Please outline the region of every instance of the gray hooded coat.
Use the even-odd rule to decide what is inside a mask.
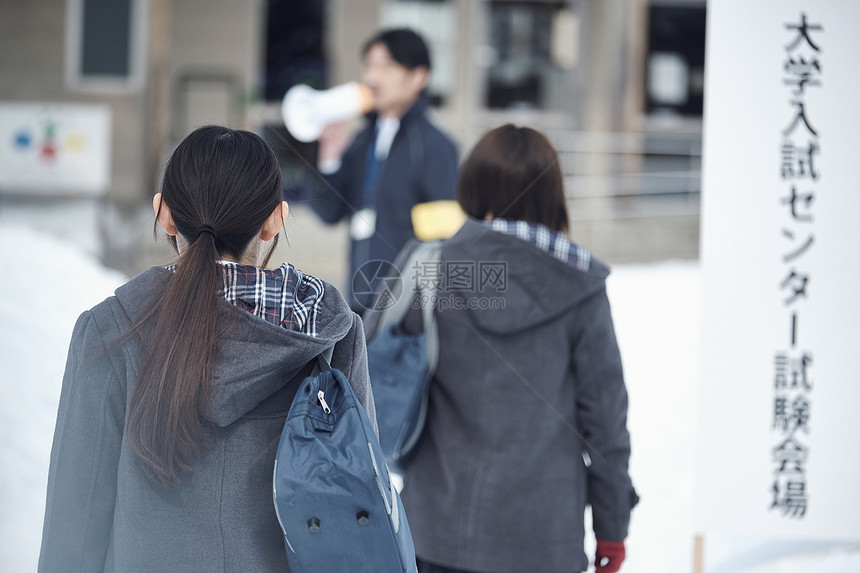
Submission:
[[[118,289],[110,298],[80,316],[74,329],[63,384],[51,458],[39,572],[154,572],[288,572],[281,532],[275,515],[272,493],[272,468],[281,430],[300,381],[311,372],[314,357],[333,346],[332,366],[343,371],[375,425],[375,411],[367,373],[365,339],[360,321],[334,287],[326,283],[318,337],[280,328],[222,301],[219,309],[221,324],[227,324],[213,381],[212,405],[206,416],[212,427],[201,457],[175,490],[164,490],[146,477],[123,437],[127,409],[136,381],[142,351],[137,338],[120,346],[118,341],[163,292],[171,272],[154,267]]]
[[[442,248],[442,263],[479,271],[482,264],[505,263],[507,283],[504,292],[481,291],[478,274],[473,289],[442,289],[435,312],[440,340],[439,363],[431,386],[428,419],[413,460],[407,467],[402,495],[419,559],[462,570],[501,573],[585,571],[589,563],[583,549],[585,506],[591,504],[595,534],[602,539],[617,541],[626,538],[631,509],[638,499],[628,477],[629,435],[626,427],[627,395],[605,287],[608,268],[592,258],[588,271],[579,270],[521,239],[494,231],[471,218]],[[406,318],[406,331],[416,330],[409,323],[420,315],[414,310]],[[366,317],[369,337],[373,335],[372,317]],[[583,451],[590,455],[590,468],[584,460]],[[444,274],[450,280],[451,267]]]

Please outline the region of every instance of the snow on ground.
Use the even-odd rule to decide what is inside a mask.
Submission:
[[[629,394],[628,426],[631,436],[631,476],[641,499],[632,516],[628,546],[627,571],[674,572],[691,570],[692,554],[695,413],[700,338],[699,333],[701,289],[699,268],[696,262],[666,262],[657,264],[615,267],[610,275],[607,287]]]
[[[642,499],[633,514],[624,573],[674,573],[691,571],[692,565],[696,400],[700,347],[700,274],[697,262],[667,262],[617,267],[609,278],[608,287],[630,395],[629,425],[632,442],[631,474]],[[5,572],[34,572],[38,556],[50,446],[68,343],[77,315],[109,295],[125,279],[64,239],[59,240],[21,225],[0,221],[0,265],[4,270],[0,286],[0,481],[0,561]],[[860,573],[860,546],[815,543],[801,545],[768,540],[711,539],[705,541],[707,572],[711,573]]]
[[[71,334],[78,315],[110,295],[125,279],[120,274],[106,269],[95,259],[68,241],[61,241],[21,225],[2,223],[0,227],[0,266],[3,270],[0,282],[0,565],[0,569],[11,573],[34,571],[39,549],[50,451],[66,355]]]

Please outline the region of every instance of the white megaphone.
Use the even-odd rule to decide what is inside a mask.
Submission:
[[[316,140],[326,125],[354,118],[370,111],[373,106],[373,96],[371,90],[366,86],[353,81],[325,90],[317,91],[306,85],[299,84],[289,89],[282,102],[282,115],[285,125],[292,136],[299,141],[308,142]]]

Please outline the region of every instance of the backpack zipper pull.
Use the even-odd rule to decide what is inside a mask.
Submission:
[[[330,414],[331,410],[325,400],[323,391],[319,389],[317,396],[320,404],[323,410],[326,414]]]

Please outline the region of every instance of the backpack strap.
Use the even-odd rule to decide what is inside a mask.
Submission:
[[[441,260],[442,241],[436,241],[431,242],[420,242],[409,255],[401,270],[403,278],[399,295],[394,305],[384,311],[379,321],[377,332],[391,324],[402,322],[418,294],[422,313],[422,329],[425,334],[426,340],[427,361],[428,373],[433,374],[437,366],[439,349],[438,332],[434,311],[435,303],[434,298],[438,285],[431,281],[414,280],[413,274],[419,265],[426,264],[438,264]]]
[[[436,284],[429,289],[421,289],[419,285],[419,293],[422,294],[421,302],[422,318],[422,327],[425,334],[427,361],[427,371],[432,376],[435,372],[438,362],[439,350],[438,329],[434,311],[435,303],[433,297],[436,291]],[[423,293],[427,292],[428,296],[426,302],[424,302]],[[436,253],[436,259],[438,262],[439,249]]]
[[[318,355],[316,357],[316,363],[315,363],[310,376],[315,376],[323,372],[331,369],[331,358],[333,354],[334,346],[331,346]]]
[[[418,266],[424,264],[434,264],[441,261],[441,241],[421,242],[408,254],[405,262],[400,266],[402,279],[396,302],[390,307],[382,311],[376,331],[380,331],[389,325],[401,322],[411,307],[416,293],[429,298],[435,293],[436,285],[413,280],[413,274]],[[433,305],[421,305],[432,309]],[[427,316],[426,312],[421,314],[423,319]]]

